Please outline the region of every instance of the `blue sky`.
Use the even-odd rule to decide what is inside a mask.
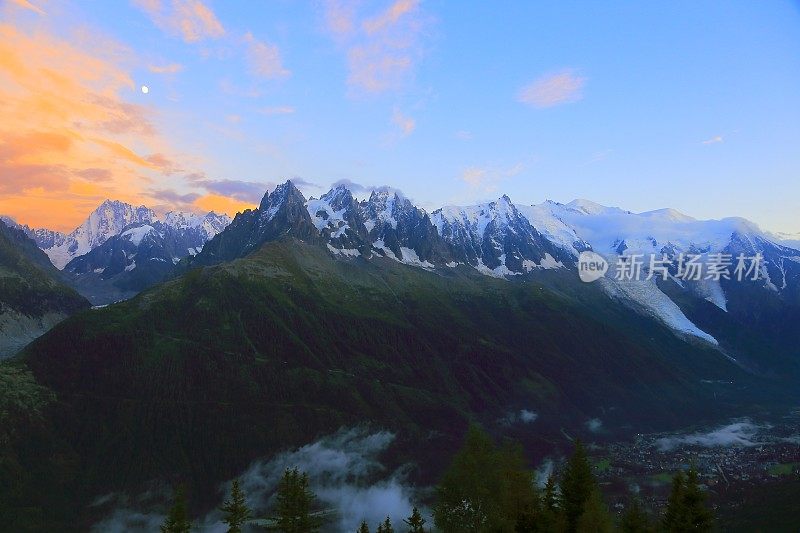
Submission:
[[[305,193],[319,196],[333,182],[345,179],[367,186],[390,184],[427,209],[486,200],[507,193],[517,204],[582,198],[639,211],[670,206],[701,219],[742,215],[773,231],[800,233],[800,8],[792,2],[446,2],[438,0],[352,1],[213,1],[209,0],[65,1],[8,0],[1,13],[25,36],[46,35],[118,64],[131,81],[115,89],[114,97],[133,106],[156,131],[157,143],[125,130],[125,145],[138,154],[158,153],[170,161],[169,168],[132,169],[126,179],[71,185],[70,191],[86,190],[87,204],[104,195],[172,207],[240,206],[252,202],[266,188],[291,176],[299,179]]]

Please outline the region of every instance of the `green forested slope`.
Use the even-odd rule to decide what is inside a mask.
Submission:
[[[81,524],[92,511],[83,507],[90,498],[116,490],[135,491],[151,479],[184,480],[213,497],[217,483],[238,474],[252,460],[345,426],[366,422],[398,431],[396,459],[417,461],[423,476],[434,479],[470,419],[492,426],[510,410],[525,408],[540,414],[530,433],[515,435],[529,446],[543,446],[560,431],[580,432],[588,418],[600,416],[608,427],[631,432],[678,426],[697,420],[735,412],[765,390],[715,350],[682,342],[654,322],[617,307],[599,292],[581,291],[579,300],[555,274],[551,284],[511,283],[456,269],[443,275],[384,260],[336,261],[324,248],[291,240],[269,243],[246,258],[215,267],[199,269],[123,303],[74,316],[29,346],[19,360],[56,399],[48,405],[35,450],[22,452],[30,443],[24,431],[12,440],[7,453],[16,471],[27,472],[27,462],[56,465],[57,479],[38,478],[21,482],[33,508],[42,507],[49,520],[74,513],[67,522]],[[737,385],[718,390],[700,380],[736,381]]]

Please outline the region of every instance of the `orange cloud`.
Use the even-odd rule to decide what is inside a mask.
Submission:
[[[76,31],[67,39],[48,33],[40,22],[32,29],[21,19],[0,22],[0,212],[28,225],[66,231],[74,229],[105,198],[172,209],[209,210],[231,213],[252,206],[251,186],[228,180],[207,179],[196,183],[176,173],[197,173],[202,169],[194,168],[195,157],[180,154],[162,137],[156,124],[156,109],[128,101],[139,94],[129,72],[133,66],[142,67],[133,53],[114,41],[99,37],[90,29]],[[213,14],[198,2],[172,2],[172,11],[165,10],[159,0],[143,0],[138,3],[148,9],[180,14],[193,13],[192,23],[182,26],[184,37],[219,34],[212,21]],[[285,70],[267,45],[253,38],[251,42],[260,75],[281,75]],[[166,65],[149,69],[158,73],[178,72],[180,66]],[[174,187],[183,188],[183,194],[166,194]]]
[[[231,216],[246,209],[252,209],[258,206],[251,203],[237,200],[229,197],[211,194],[195,199],[194,204],[204,212],[213,211],[217,213],[225,213]]]
[[[135,0],[134,4],[147,14],[154,24],[168,34],[178,36],[188,43],[198,42],[207,39],[215,39],[221,37],[225,34],[225,29],[212,10],[199,0],[173,0],[167,8],[161,0]]]
[[[12,3],[24,9],[30,10],[35,12],[41,15],[46,15],[45,11],[33,4],[27,0],[11,0]]]
[[[181,168],[169,154],[171,150],[151,122],[152,110],[124,101],[121,96],[135,87],[123,65],[131,62],[119,45],[93,46],[88,41],[83,47],[40,31],[27,33],[21,26],[0,22],[0,211],[33,226],[64,230],[73,229],[106,196],[136,203],[147,203],[148,196],[142,189],[157,175],[167,175]],[[86,36],[78,35],[74,42],[85,42]]]

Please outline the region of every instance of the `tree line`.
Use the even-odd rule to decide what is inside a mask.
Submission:
[[[463,446],[456,454],[436,489],[436,499],[432,509],[433,527],[427,527],[427,521],[417,507],[409,510],[410,515],[395,527],[388,515],[373,531],[365,520],[354,533],[426,533],[430,532],[457,533],[662,533],[707,532],[714,528],[714,516],[707,506],[705,495],[699,485],[697,472],[693,467],[674,476],[670,495],[663,513],[659,517],[647,510],[637,497],[632,496],[623,514],[615,520],[605,503],[585,448],[580,441],[575,441],[573,452],[558,476],[551,474],[542,490],[537,487],[535,473],[526,467],[522,449],[518,444],[496,445],[488,435],[476,427],[470,427]],[[228,533],[241,533],[246,526],[284,533],[316,533],[325,525],[326,513],[320,510],[305,473],[295,468],[285,470],[277,489],[275,507],[266,524],[255,521],[238,481],[233,481],[229,497],[220,508]],[[189,533],[192,527],[187,510],[185,491],[177,489],[172,507],[161,528],[162,533]]]

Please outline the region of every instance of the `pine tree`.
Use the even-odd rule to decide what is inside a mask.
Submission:
[[[560,512],[559,505],[559,497],[555,475],[551,473],[546,482],[541,502],[540,511],[533,524],[529,523],[527,529],[520,528],[520,532],[525,531],[547,532],[558,531],[565,529],[563,516]]]
[[[224,514],[223,522],[228,524],[228,533],[241,533],[243,526],[251,516],[251,512],[247,506],[245,496],[240,487],[238,480],[232,481],[231,496],[229,500],[225,501],[220,509]]]
[[[394,533],[394,530],[389,517],[387,516],[386,520],[382,523],[379,524],[377,529],[377,533]]]
[[[437,488],[437,502],[433,511],[436,528],[444,533],[464,533],[490,531],[512,531],[519,517],[536,504],[537,497],[533,482],[533,474],[525,468],[525,461],[519,446],[496,447],[489,436],[476,427],[471,427],[467,433],[464,446],[456,455]]]
[[[685,478],[682,472],[678,471],[673,478],[671,491],[667,503],[663,519],[663,526],[666,532],[678,532],[683,530],[686,521],[683,497],[685,490]]]
[[[607,507],[603,501],[601,493],[599,489],[595,487],[591,492],[583,507],[583,511],[577,522],[576,529],[577,533],[611,533],[613,530],[613,521]]]
[[[188,514],[184,487],[179,487],[175,492],[173,504],[161,528],[161,533],[189,533],[191,525]]]
[[[548,477],[545,485],[543,499],[543,506],[545,510],[556,512],[558,508],[558,499],[559,497],[557,491],[555,475],[551,473]]]
[[[356,533],[370,533],[369,528],[369,527],[366,521],[362,521],[360,526]]]
[[[620,529],[621,533],[649,533],[653,531],[646,512],[639,499],[634,496],[631,500],[620,521]]]
[[[692,466],[687,474],[684,492],[683,493],[683,509],[685,514],[684,523],[691,531],[706,532],[711,530],[713,526],[713,514],[705,505],[706,496],[699,487],[697,470]]]
[[[424,526],[426,520],[422,516],[417,507],[414,507],[412,513],[410,517],[403,521],[409,526],[408,533],[425,533]]]
[[[578,521],[582,514],[586,503],[596,486],[596,481],[593,475],[586,451],[580,440],[576,440],[574,453],[568,460],[563,473],[561,485],[561,510],[564,515],[567,531],[571,533],[576,531]]]
[[[713,530],[713,513],[705,506],[705,496],[699,486],[697,470],[692,466],[684,477],[682,471],[675,475],[671,492],[666,508],[663,522],[665,531],[675,532],[694,531],[705,532]]]
[[[321,523],[320,519],[312,515],[311,509],[314,503],[315,497],[308,487],[308,477],[306,473],[300,473],[298,468],[286,470],[279,484],[277,496],[277,507],[274,519],[276,529],[284,533],[313,533],[319,530]]]

